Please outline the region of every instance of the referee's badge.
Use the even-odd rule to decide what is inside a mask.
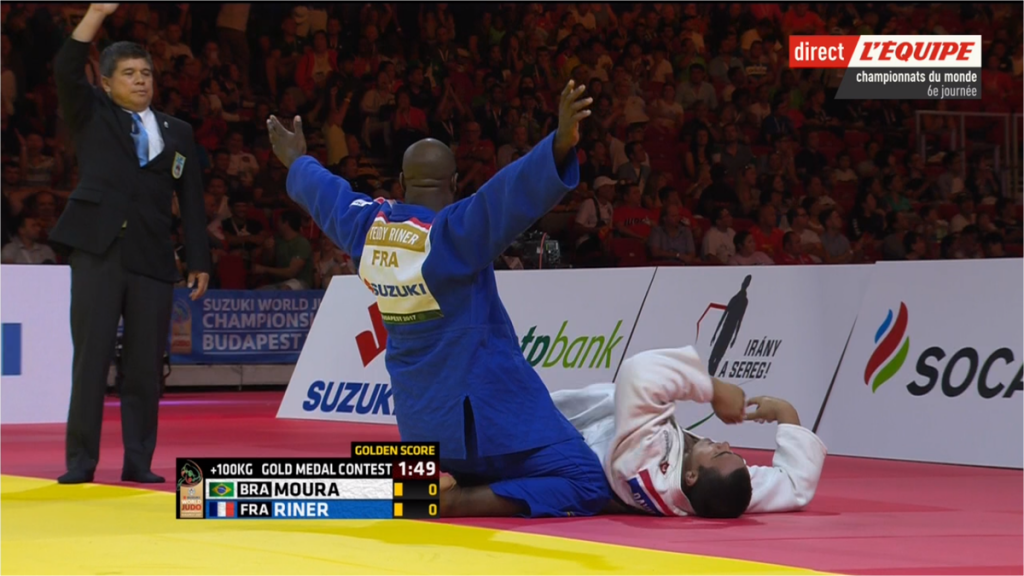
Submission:
[[[175,179],[179,179],[182,174],[186,159],[184,156],[176,152],[172,170],[172,174]]]

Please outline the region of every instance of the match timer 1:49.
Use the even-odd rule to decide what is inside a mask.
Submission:
[[[426,480],[431,479],[435,480],[439,478],[439,473],[437,461],[429,460],[402,460],[394,463],[393,468],[393,477],[396,479],[421,479]]]

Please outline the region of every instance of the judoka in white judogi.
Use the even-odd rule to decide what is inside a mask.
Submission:
[[[734,517],[742,513],[790,512],[806,506],[815,494],[826,454],[826,447],[814,433],[798,424],[796,413],[788,403],[770,398],[752,399],[760,404],[758,411],[746,418],[761,421],[779,421],[776,433],[776,449],[771,466],[749,466],[724,443],[716,443],[684,431],[674,419],[675,401],[711,403],[722,417],[720,396],[743,393],[737,388],[711,378],[693,347],[646,351],[624,361],[615,384],[595,384],[580,390],[556,391],[552,396],[558,408],[576,427],[600,459],[615,494],[630,507],[656,515]],[[745,479],[744,467],[749,475],[749,485]]]

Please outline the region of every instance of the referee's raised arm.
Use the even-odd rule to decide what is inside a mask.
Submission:
[[[117,9],[118,4],[104,3],[106,4],[92,4],[86,14],[56,56],[54,63],[54,72],[59,102],[65,121],[72,131],[80,129],[90,117],[93,111],[95,93],[85,74],[85,69],[91,44],[102,25],[105,18]]]

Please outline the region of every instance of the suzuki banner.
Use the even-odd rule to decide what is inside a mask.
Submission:
[[[833,454],[961,464],[1021,468],[1024,463],[1024,412],[1022,380],[1024,349],[1022,290],[1024,260],[1014,259],[897,263],[880,263],[875,267],[818,432]]]
[[[73,351],[70,327],[70,304],[71,272],[69,266],[25,265],[2,265],[3,284],[0,305],[2,312],[2,334],[0,340],[2,351],[2,397],[0,412],[0,424],[66,423],[71,392]]]
[[[325,292],[318,290],[280,291],[210,290],[202,299],[192,301],[189,289],[176,289],[174,293],[169,348],[172,364],[289,364],[296,363]]]
[[[794,404],[805,427],[811,428],[819,412],[855,318],[871,272],[871,266],[659,268],[625,357],[647,350],[694,345],[712,376],[742,386],[748,398],[765,395],[782,398]],[[736,446],[754,448],[775,448],[774,433],[762,425],[750,424],[728,427],[715,417],[709,404],[677,403],[677,423],[699,435],[727,441]]]
[[[513,271],[496,273],[499,292],[521,342],[522,352],[551,390],[582,387],[593,382],[611,382],[621,362],[654,273],[654,268],[636,269]],[[380,423],[395,423],[392,391],[385,363],[387,333],[373,295],[358,277],[338,277],[333,280],[314,321],[278,413],[278,417]],[[439,375],[438,385],[444,385],[444,375]]]

